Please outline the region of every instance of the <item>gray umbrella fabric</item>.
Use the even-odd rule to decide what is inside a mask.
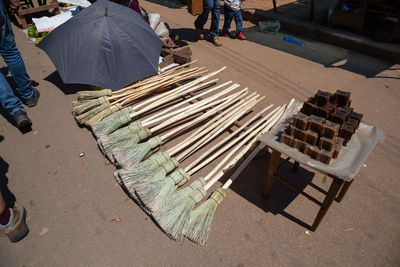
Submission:
[[[161,40],[154,32],[145,20],[136,12],[127,7],[104,0],[99,0],[63,24],[59,26],[41,41],[38,46],[47,53],[65,83],[88,84],[116,90],[126,86],[140,79],[156,74],[158,69],[158,62],[162,44]]]

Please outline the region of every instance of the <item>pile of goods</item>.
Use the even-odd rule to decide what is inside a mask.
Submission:
[[[115,92],[109,90],[78,92],[78,101],[73,102],[73,114],[78,122],[91,128],[101,150],[108,159],[119,168],[113,175],[127,193],[160,227],[169,237],[175,240],[189,239],[199,244],[206,244],[215,210],[225,196],[228,187],[241,172],[236,171],[223,186],[218,188],[200,206],[194,207],[206,198],[208,190],[249,151],[253,149],[258,136],[270,130],[276,123],[286,109],[286,105],[267,112],[274,105],[269,105],[246,121],[241,122],[239,127],[232,132],[227,131],[240,119],[248,115],[254,106],[265,98],[257,93],[249,93],[247,88],[233,91],[241,86],[230,81],[217,85],[218,78],[213,78],[225,68],[202,76],[207,71],[203,68],[181,69],[189,64],[177,67]],[[189,180],[201,169],[223,154],[213,170],[204,177],[198,177],[190,184]],[[202,154],[184,166],[180,166],[183,161],[215,139],[220,139]],[[175,138],[184,138],[174,146],[165,151],[162,146]]]
[[[280,136],[280,142],[292,147],[298,150],[316,160],[329,165],[332,158],[335,159],[338,157],[341,147],[346,146],[357,129],[364,115],[354,112],[351,107],[350,92],[346,92],[338,90],[333,94],[328,92],[318,91],[316,95],[305,101],[302,108],[299,113],[294,116],[285,132]]]

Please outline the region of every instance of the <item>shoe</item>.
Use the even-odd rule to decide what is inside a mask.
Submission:
[[[223,29],[221,33],[222,36],[230,38],[230,35],[228,30]]]
[[[40,97],[40,94],[38,90],[34,88],[32,88],[33,92],[33,95],[31,97],[24,100],[24,104],[28,106],[29,107],[33,107],[37,105],[39,97]]]
[[[199,40],[204,40],[205,38],[204,34],[204,30],[202,29],[196,29],[196,33]]]
[[[11,215],[9,224],[5,225],[0,225],[0,230],[2,230],[8,237],[11,242],[17,242],[24,238],[28,233],[29,231],[28,227],[26,223],[26,212],[23,206],[16,202],[14,206],[11,210]]]
[[[23,129],[31,126],[32,124],[31,120],[29,118],[24,110],[17,110],[14,114],[13,116],[18,128],[21,129]]]
[[[222,44],[218,37],[216,36],[212,37],[211,36],[211,41],[216,47],[217,45],[217,47],[222,45]]]
[[[236,33],[236,38],[240,40],[245,40],[246,38],[247,37],[243,35],[241,31],[240,31]]]

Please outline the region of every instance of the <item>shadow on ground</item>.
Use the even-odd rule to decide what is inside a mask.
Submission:
[[[75,94],[80,91],[88,90],[92,90],[91,89],[88,85],[80,84],[65,84],[62,80],[57,71],[55,71],[49,75],[45,78],[43,79],[50,82],[58,88],[66,95]]]
[[[6,203],[10,204],[10,206],[14,206],[11,204],[16,201],[16,198],[15,197],[9,189],[8,186],[8,179],[6,176],[6,174],[8,171],[9,166],[7,162],[6,163],[0,155],[0,190],[3,197]],[[0,141],[1,143],[4,138],[5,137],[0,136]]]
[[[310,225],[299,219],[294,215],[287,212],[285,210],[300,194],[284,185],[277,180],[276,179],[270,192],[269,199],[264,199],[263,194],[266,180],[270,157],[270,153],[266,152],[261,152],[246,168],[232,185],[230,188],[245,199],[259,208],[266,212],[270,212],[275,215],[279,214],[307,229],[311,229]],[[327,192],[311,182],[316,173],[307,171],[306,169],[299,167],[296,174],[291,171],[292,163],[287,163],[281,167],[279,174],[293,185],[300,190],[304,190],[308,186],[312,187],[318,191],[323,193]],[[230,171],[224,175],[221,182],[224,183],[234,172]],[[235,170],[240,165],[240,161],[239,163],[231,170]],[[311,218],[308,220],[312,221],[315,218]]]
[[[380,73],[391,68],[394,64],[365,55],[354,52],[341,48],[308,39],[304,39],[297,36],[290,36],[293,38],[304,43],[304,45],[302,46],[283,40],[285,34],[280,32],[276,34],[260,33],[258,25],[244,30],[243,31],[246,36],[248,41],[252,42],[290,54],[299,57],[321,64],[328,68],[339,68],[362,75],[368,78],[391,78],[398,79],[398,77],[382,77],[378,75]]]

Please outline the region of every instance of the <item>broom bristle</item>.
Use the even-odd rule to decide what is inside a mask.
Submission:
[[[170,174],[169,176],[158,181],[153,181],[153,182],[145,180],[147,184],[142,183],[141,188],[137,188],[136,191],[137,195],[145,206],[153,213],[155,213],[159,211],[165,203],[177,189],[180,186],[186,183],[190,179],[190,175],[186,173],[183,169],[178,169]]]
[[[103,144],[104,153],[112,162],[113,160],[113,151],[118,148],[125,148],[130,147],[135,145],[139,142],[148,138],[151,134],[150,130],[146,128],[142,128],[142,129],[131,135],[131,137],[121,142],[117,142],[113,143],[113,146],[104,146]]]
[[[122,141],[127,140],[132,137],[135,133],[143,128],[140,123],[136,122],[128,126],[120,129],[107,136],[103,136],[98,139],[98,142],[101,147],[113,146],[114,144]]]
[[[206,194],[206,192],[203,187],[200,187],[190,193],[184,197],[171,197],[169,201],[163,207],[158,213],[154,213],[154,217],[158,224],[169,237],[175,240],[182,240],[184,236],[183,234],[186,227],[189,221],[191,212],[195,205],[203,199]]]
[[[107,104],[103,104],[89,110],[88,111],[77,116],[74,118],[81,124],[83,124],[93,116],[107,107]]]
[[[160,137],[156,136],[143,143],[137,144],[131,147],[120,149],[116,149],[113,154],[114,157],[119,166],[125,169],[132,169],[142,161],[149,153],[153,149],[163,143]]]
[[[112,133],[121,127],[125,125],[131,121],[131,120],[130,116],[126,114],[122,114],[117,116],[113,116],[115,115],[113,114],[108,117],[102,121],[92,125],[91,128],[94,135],[98,138],[100,138]]]
[[[111,105],[113,106],[109,106],[105,109],[95,115],[88,120],[85,124],[90,127],[96,123],[100,122],[101,121],[108,116],[116,112],[120,109],[119,105]]]
[[[105,90],[87,91],[81,91],[77,93],[77,96],[78,100],[82,100],[99,98],[103,96],[112,96],[112,90],[108,89],[103,89]]]
[[[80,101],[76,101],[81,104],[79,104],[74,106],[74,102],[73,104],[73,108],[72,112],[74,115],[75,116],[81,114],[94,108],[103,104],[103,103],[107,103],[108,100],[104,97],[102,97],[100,98],[95,99]]]
[[[211,195],[207,200],[198,207],[192,211],[187,227],[184,231],[185,236],[194,242],[201,245],[205,245],[206,241],[208,240],[209,234],[211,227],[212,221],[217,207],[222,201],[225,197],[226,191],[221,188],[217,188]]]
[[[157,152],[149,157],[148,159],[143,161],[137,165],[135,169],[152,169],[156,168],[169,160],[170,158],[169,154],[166,152]],[[130,172],[133,170],[127,170],[121,169],[114,172],[114,176],[117,180],[119,184],[122,184],[122,180],[119,176]]]

